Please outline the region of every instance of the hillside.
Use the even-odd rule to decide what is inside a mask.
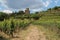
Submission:
[[[3,38],[7,40],[7,39],[10,39],[10,40],[60,40],[60,11],[57,10],[59,9],[60,7],[57,8],[55,7],[55,8],[50,9],[46,11],[39,12],[34,14],[21,14],[21,13],[18,13],[16,14],[16,13],[13,14],[14,13],[10,14],[10,15],[4,14],[4,13],[3,14],[2,13],[0,15],[1,18],[0,18],[0,38],[4,39]],[[8,38],[6,39],[6,38]]]

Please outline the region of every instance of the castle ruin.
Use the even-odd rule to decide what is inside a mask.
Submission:
[[[25,13],[26,14],[30,14],[30,12],[29,8],[26,8]]]

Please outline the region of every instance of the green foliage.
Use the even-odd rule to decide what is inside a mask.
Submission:
[[[3,20],[8,18],[8,15],[6,13],[0,12],[0,21],[4,21]]]
[[[0,32],[2,29],[3,32],[7,34],[12,35],[13,38],[13,32],[15,32],[18,27],[18,30],[23,29],[25,29],[26,25],[27,27],[31,21],[32,20],[24,19],[25,20],[17,19],[8,19],[10,20],[5,20],[1,22],[0,23]]]
[[[56,10],[60,8],[59,6],[56,6],[53,8],[52,9]]]
[[[19,10],[18,15],[20,15],[24,14],[24,11],[20,11]]]
[[[50,10],[52,10],[52,8],[47,9]]]

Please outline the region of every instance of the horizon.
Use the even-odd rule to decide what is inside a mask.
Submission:
[[[46,10],[50,8],[52,8],[56,6],[60,6],[60,1],[59,3],[60,0],[0,0],[0,11],[10,13],[17,11],[16,12],[20,10],[24,10],[23,11],[27,8],[29,8],[31,13],[34,12]]]

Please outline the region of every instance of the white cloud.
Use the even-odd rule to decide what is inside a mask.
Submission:
[[[47,1],[44,3],[45,7],[49,7],[48,6],[50,3],[51,2]]]
[[[42,0],[42,2],[45,7],[48,7],[52,1],[50,0],[48,0],[44,2]]]
[[[33,9],[38,9],[42,7],[43,5],[41,1],[42,0],[11,0],[13,1],[9,0],[0,0],[1,5],[5,7],[5,8],[10,10],[11,9],[15,9],[13,10],[18,9],[24,9],[28,7],[28,8]]]
[[[10,10],[5,10],[1,11],[8,14],[13,12]]]
[[[6,5],[7,1],[5,0],[0,0],[0,4],[1,2],[0,6],[2,6],[6,8],[7,9],[8,9],[10,8]]]
[[[32,10],[33,12],[38,11],[42,11],[44,9],[41,8],[39,9],[34,9]]]
[[[41,8],[46,7],[47,7],[52,3],[50,2],[55,1],[56,4],[58,1],[59,0],[0,0],[1,5],[5,7],[6,9],[10,10],[11,9],[15,10],[16,9],[22,9],[29,8],[33,10],[34,12],[34,10],[37,11],[38,10],[40,9],[41,11]],[[35,10],[35,9],[38,9],[36,10]]]

